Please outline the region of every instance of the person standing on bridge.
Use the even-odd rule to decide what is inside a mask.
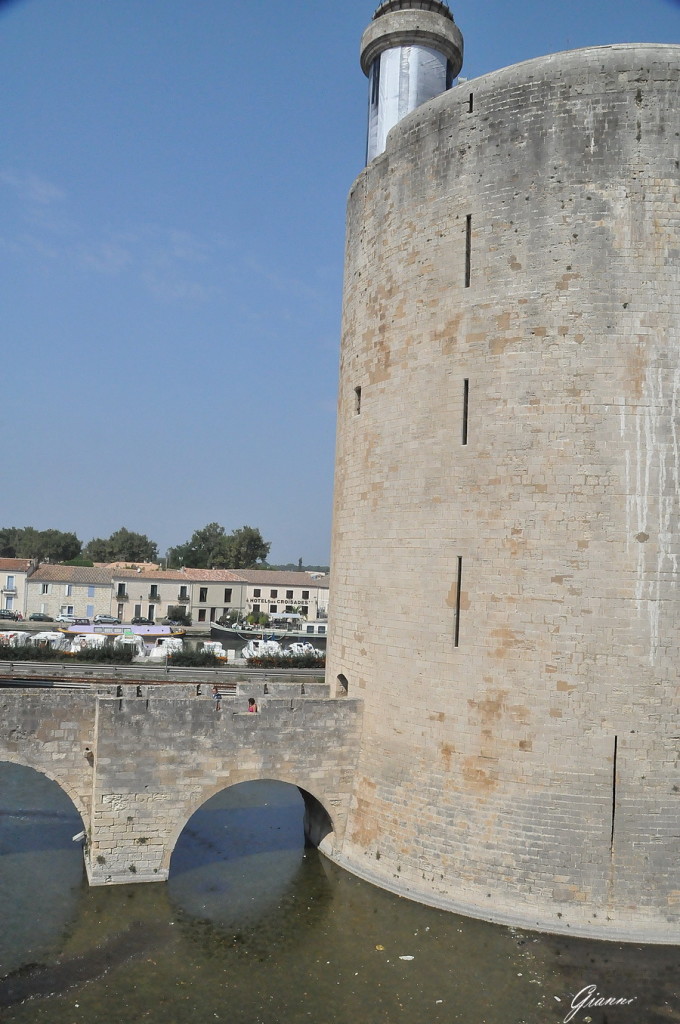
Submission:
[[[248,712],[257,713],[258,711],[258,707],[254,697],[248,698]]]
[[[212,688],[212,697],[215,702],[215,710],[220,712],[221,708],[221,703],[222,695],[219,691],[218,687],[215,683]]]

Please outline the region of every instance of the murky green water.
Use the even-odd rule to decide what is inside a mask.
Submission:
[[[571,1019],[598,1024],[667,1024],[680,1021],[680,949],[630,946],[544,936],[490,925],[426,908],[380,891],[345,873],[302,845],[302,802],[296,789],[276,783],[252,783],[223,792],[192,818],[173,856],[169,883],[89,889],[83,875],[80,847],[70,839],[83,827],[67,798],[49,780],[15,766],[0,764],[0,910],[0,1020],[13,1024],[117,1024],[121,1022],[160,1024],[309,1024],[453,1024],[559,1024],[570,1012],[573,994],[592,984],[602,996],[633,999],[629,1006],[583,1007]]]

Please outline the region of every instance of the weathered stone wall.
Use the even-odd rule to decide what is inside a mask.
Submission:
[[[350,196],[338,431],[328,681],[346,677],[350,694],[365,698],[364,738],[348,827],[338,861],[391,889],[480,916],[558,931],[661,941],[677,940],[680,921],[678,716],[680,509],[680,337],[680,47],[640,45],[588,49],[535,60],[460,85],[414,112],[390,133],[387,151],[361,174]]]
[[[258,714],[248,713],[245,695],[225,696],[218,711],[209,691],[203,695],[190,694],[187,687],[143,686],[144,695],[117,696],[91,691],[7,691],[0,693],[0,758],[35,768],[61,784],[81,814],[88,837],[86,864],[91,885],[166,879],[174,846],[189,818],[206,800],[228,786],[257,779],[271,779],[292,783],[304,792],[308,833],[324,852],[331,853],[343,835],[359,744],[361,702],[300,695],[300,685],[293,684],[285,697],[282,683],[277,683],[278,696],[258,696]]]
[[[359,730],[358,701],[263,697],[258,714],[249,714],[245,697],[225,697],[218,713],[211,698],[172,700],[156,697],[124,699],[99,698],[93,824],[89,869],[92,884],[167,877],[173,848],[188,819],[207,799],[228,786],[256,779],[274,779],[294,784],[314,796],[330,815],[335,830],[320,846],[330,852],[343,835],[353,771],[358,752]]]
[[[95,744],[95,726],[96,698],[91,694],[44,690],[2,690],[0,694],[0,759],[35,769],[58,783],[71,799],[83,819],[84,828],[88,828],[92,803],[92,778],[91,757]]]

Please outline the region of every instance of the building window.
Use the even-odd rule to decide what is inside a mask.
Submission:
[[[65,587],[65,596],[72,596],[73,592],[73,589],[72,584],[66,584]]]
[[[276,614],[277,612],[277,606],[276,604],[272,604],[269,606],[269,610],[271,614]]]
[[[88,585],[87,593],[87,597],[90,598],[94,598],[95,596],[95,589],[94,585]]]
[[[304,605],[300,607],[300,611],[301,615],[306,616],[308,615],[309,611],[308,606]]]
[[[467,446],[468,440],[468,427],[469,405],[469,379],[464,379],[463,385],[463,401],[462,434],[462,444]]]
[[[150,585],[150,600],[159,600],[159,595],[157,585]]]
[[[188,601],[188,591],[186,586],[180,586],[180,591],[178,599],[180,601]]]
[[[259,588],[255,588],[253,592],[253,596],[256,597],[261,597],[261,589]]]
[[[123,598],[127,596],[126,591],[126,583],[118,583],[117,588],[117,597],[123,597]]]
[[[253,604],[253,606],[252,610],[253,614],[259,614],[261,610],[261,608],[260,604]]]
[[[277,589],[271,589],[270,592],[270,598],[277,598],[278,594],[278,593]]]
[[[6,590],[15,590],[15,577],[12,575],[8,575],[6,579]]]
[[[293,606],[291,605],[287,605],[285,609],[285,612],[288,614],[293,613]]]
[[[206,610],[201,608],[198,612],[198,621],[201,622],[205,622],[206,620]]]
[[[302,599],[305,600],[309,600],[309,590],[303,590],[302,593]]]
[[[377,107],[379,103],[380,93],[380,81],[381,61],[379,55],[373,62],[371,66],[370,77],[371,99],[371,104],[373,107]]]
[[[232,588],[225,588],[224,593],[224,603],[229,604],[232,599]]]
[[[201,587],[199,591],[199,602],[206,602],[208,598],[208,587]]]
[[[293,599],[294,594],[293,590],[287,590],[286,593],[286,598],[289,599]]]
[[[355,413],[360,415],[361,411],[361,396],[362,390],[360,386],[356,386],[354,390],[355,396]]]

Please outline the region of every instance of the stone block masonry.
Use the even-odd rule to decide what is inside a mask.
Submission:
[[[327,681],[364,699],[363,736],[348,825],[336,859],[379,884],[429,903],[531,927],[611,938],[667,942],[680,940],[680,778],[678,774],[680,627],[680,127],[680,46],[624,45],[576,51],[533,60],[459,85],[406,116],[388,135],[387,149],[356,180],[349,199],[332,560],[333,586]]]
[[[36,769],[59,783],[72,799],[82,818],[87,837],[86,865],[91,885],[164,880],[168,875],[172,851],[188,819],[206,800],[228,786],[257,779],[273,779],[299,786],[305,801],[307,837],[329,855],[344,833],[354,768],[359,751],[360,701],[301,696],[299,684],[292,684],[289,695],[282,695],[283,683],[277,682],[278,697],[258,696],[259,713],[246,713],[247,699],[241,695],[224,697],[218,712],[209,692],[168,694],[166,687],[144,686],[144,696],[121,697],[93,692],[7,691],[0,693],[0,758]]]

